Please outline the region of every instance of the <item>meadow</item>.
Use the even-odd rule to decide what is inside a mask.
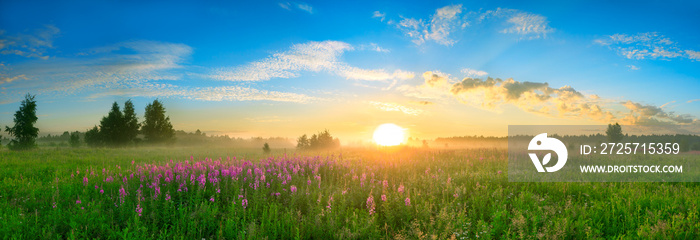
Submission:
[[[507,150],[501,149],[438,150],[412,148],[352,149],[316,152],[298,152],[278,149],[267,155],[259,149],[151,147],[113,149],[43,147],[37,150],[22,152],[0,151],[0,238],[5,239],[290,239],[585,239],[595,238],[636,239],[700,239],[700,184],[690,183],[515,183],[507,181]]]

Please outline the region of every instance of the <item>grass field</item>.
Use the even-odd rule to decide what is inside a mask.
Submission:
[[[43,148],[22,153],[0,150],[0,234],[3,239],[59,239],[63,238],[132,239],[391,239],[528,239],[643,238],[700,239],[700,186],[696,183],[510,183],[507,176],[507,152],[503,149],[444,150],[400,149],[346,149],[330,152],[299,152],[276,150],[265,156],[259,149],[153,148],[100,149]]]

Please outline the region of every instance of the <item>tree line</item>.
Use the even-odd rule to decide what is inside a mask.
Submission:
[[[95,147],[103,146],[114,147],[119,147],[137,144],[141,142],[154,143],[172,143],[175,139],[175,131],[172,126],[169,116],[166,116],[166,110],[162,103],[157,99],[145,106],[144,122],[139,122],[133,102],[128,99],[124,104],[123,111],[115,100],[108,114],[101,119],[100,124],[86,131],[84,135],[84,141],[88,146]],[[36,141],[39,131],[35,125],[38,119],[36,114],[37,106],[35,95],[27,94],[21,103],[20,108],[14,115],[14,127],[5,126],[5,130],[12,138],[8,144],[8,148],[12,150],[26,150],[38,147]],[[76,131],[72,133],[65,132],[60,138],[69,138],[71,146],[76,147],[81,146],[80,133]],[[143,135],[143,139],[138,138]]]
[[[171,143],[175,140],[174,135],[175,131],[173,128],[169,117],[165,115],[166,111],[165,108],[160,101],[156,99],[145,107],[144,121],[139,123],[133,103],[129,100],[125,101],[123,110],[121,110],[119,104],[115,101],[112,105],[112,107],[108,114],[101,119],[99,127],[97,125],[85,132],[85,143],[89,146],[95,147],[102,146],[119,147],[137,144],[143,141],[150,143]],[[139,138],[139,134],[143,135],[143,139]]]
[[[304,150],[312,150],[327,149],[336,148],[340,146],[339,139],[333,137],[327,129],[317,134],[313,134],[310,138],[305,134],[301,136],[297,139],[297,149]]]

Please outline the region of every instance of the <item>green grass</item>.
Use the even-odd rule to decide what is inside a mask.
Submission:
[[[132,239],[154,238],[161,239],[400,239],[482,239],[503,238],[528,239],[641,238],[696,239],[700,237],[700,185],[694,183],[508,183],[506,150],[490,149],[455,151],[436,151],[413,149],[370,150],[356,149],[331,152],[311,152],[273,151],[271,158],[257,149],[156,148],[98,149],[43,148],[22,153],[0,150],[0,223],[0,237],[4,239],[52,239],[63,238]],[[188,191],[179,192],[180,184],[164,182],[164,169],[186,161],[200,163],[207,168],[191,170],[197,178],[202,173],[208,177],[219,166],[241,168],[237,179],[221,177],[216,184],[208,180],[204,186],[186,176]],[[254,167],[265,167],[265,181],[261,180]],[[155,197],[154,178],[162,193]],[[123,186],[128,194],[120,200],[119,191]],[[113,176],[114,182],[104,182],[106,176]],[[297,187],[297,193],[290,193],[291,184]],[[241,205],[244,198],[249,202],[246,208]],[[286,173],[290,174],[290,181],[284,182]],[[88,185],[83,184],[84,177],[88,177]],[[142,207],[141,217],[135,210]],[[166,192],[172,199],[164,200]],[[254,190],[255,179],[260,182]],[[150,173],[154,166],[160,169]],[[397,190],[403,184],[404,192]]]

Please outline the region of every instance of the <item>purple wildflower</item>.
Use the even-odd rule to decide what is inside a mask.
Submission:
[[[290,191],[293,193],[295,193],[297,191],[297,187],[295,185],[291,185],[290,187]]]
[[[248,204],[248,200],[247,199],[243,199],[242,201],[242,205],[244,209],[246,209]]]

